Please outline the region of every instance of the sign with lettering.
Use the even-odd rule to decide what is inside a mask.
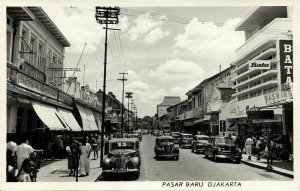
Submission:
[[[274,110],[263,110],[259,111],[248,111],[247,113],[247,117],[249,120],[256,119],[274,119]]]
[[[270,60],[251,60],[247,63],[249,64],[249,69],[271,69],[271,65]]]
[[[293,98],[293,94],[291,89],[289,89],[287,90],[275,91],[265,95],[264,96],[266,103],[266,105],[270,105],[274,104],[287,102],[292,100]]]
[[[292,83],[293,81],[293,57],[292,44],[292,40],[279,40],[280,59],[280,65],[281,79],[281,83],[284,84]]]
[[[220,120],[220,130],[221,132],[225,132],[226,130],[226,121],[224,120]]]

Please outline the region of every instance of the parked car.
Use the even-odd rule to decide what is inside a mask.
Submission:
[[[133,131],[133,133],[137,135],[137,138],[140,140],[138,141],[142,141],[142,131]]]
[[[134,138],[115,138],[117,139],[110,140],[108,143],[108,152],[104,157],[102,165],[102,176],[105,178],[113,174],[119,174],[132,175],[135,180],[139,177],[140,173],[141,160],[140,156],[139,147],[139,142]]]
[[[140,140],[140,135],[136,133],[130,133],[132,134],[127,134],[127,136],[125,137],[130,138],[136,138],[139,142]]]
[[[178,132],[172,132],[170,133],[173,138],[174,138],[174,142],[175,144],[179,144],[180,137],[180,133]]]
[[[214,161],[218,161],[216,160],[220,158],[226,159],[229,159],[234,160],[238,163],[240,163],[242,157],[242,153],[240,149],[236,147],[234,142],[232,138],[226,137],[217,136],[213,136],[209,138],[208,142],[205,147],[205,157],[212,157]]]
[[[163,131],[161,130],[159,130],[157,136],[160,137],[158,136],[163,136]]]
[[[182,148],[191,148],[192,142],[193,137],[192,134],[182,133],[180,135],[179,147]]]
[[[191,148],[192,152],[200,153],[200,152],[204,153],[205,149],[205,145],[208,143],[209,137],[210,136],[202,135],[195,135],[192,142],[192,146]]]
[[[180,159],[179,158],[179,149],[174,143],[174,138],[170,136],[159,136],[161,137],[157,137],[156,140],[154,150],[155,155],[156,159],[163,158],[173,158],[176,160]]]

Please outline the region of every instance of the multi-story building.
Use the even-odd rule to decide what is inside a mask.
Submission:
[[[194,133],[195,134],[200,132],[205,133],[219,134],[219,126],[218,109],[215,111],[211,110],[212,104],[219,105],[216,107],[220,107],[222,102],[221,98],[219,99],[215,98],[215,100],[211,99],[216,95],[215,91],[222,91],[222,97],[225,91],[223,90],[226,89],[231,88],[232,84],[231,77],[231,71],[233,68],[232,66],[218,73],[213,76],[206,79],[194,88],[186,93],[188,97],[186,103],[187,107],[185,112],[177,116],[178,121],[179,119],[181,125],[181,129],[186,132]],[[220,103],[214,103],[218,101]]]
[[[184,127],[184,123],[181,118],[183,118],[183,115],[180,114],[183,114],[187,109],[187,100],[185,100],[179,103],[174,105],[167,108],[169,118],[170,130],[174,132],[181,132],[183,131],[182,127]]]
[[[45,147],[48,133],[45,133],[49,130],[53,132],[61,131],[79,131],[80,129],[72,113],[73,98],[69,95],[62,91],[61,82],[63,75],[63,66],[64,48],[71,45],[43,10],[41,7],[7,7],[7,98],[7,130],[8,136],[13,135],[18,142],[22,136],[30,135],[28,137],[35,148],[41,148]],[[51,68],[57,68],[52,70]]]
[[[237,91],[233,95],[234,99],[228,106],[228,119],[232,125],[238,128],[239,136],[245,136],[250,133],[254,134],[271,136],[289,135],[291,141],[293,133],[292,115],[285,115],[287,110],[288,114],[292,114],[292,91],[291,86],[293,77],[292,70],[292,7],[277,6],[275,7],[258,7],[254,9],[237,25],[236,31],[245,31],[245,42],[236,51],[236,59],[232,64],[235,68],[232,72],[234,84],[233,88]]]
[[[176,96],[165,96],[162,103],[158,104],[157,107],[157,115],[159,121],[161,121],[157,124],[159,124],[159,128],[169,128],[170,126],[167,115],[167,108],[180,102],[181,101],[180,97]]]

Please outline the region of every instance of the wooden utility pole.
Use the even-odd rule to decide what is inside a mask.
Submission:
[[[119,23],[118,16],[120,13],[120,8],[118,7],[101,7],[97,6],[96,8],[96,12],[95,16],[97,23],[101,24],[105,24],[105,42],[104,61],[104,74],[103,78],[104,78],[103,82],[102,111],[102,116],[101,135],[101,143],[100,162],[100,167],[102,167],[103,158],[104,150],[104,141],[105,121],[105,103],[106,79],[106,75],[107,55],[107,36],[108,24],[117,24]]]
[[[117,80],[123,81],[122,82],[123,84],[122,93],[122,109],[121,124],[121,137],[123,137],[124,123],[124,82],[128,80],[125,78],[126,73],[127,74],[129,73],[120,72],[119,74],[123,75],[122,76],[122,78]]]

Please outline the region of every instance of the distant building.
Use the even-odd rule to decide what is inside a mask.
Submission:
[[[181,100],[179,96],[165,96],[162,103],[158,104],[157,107],[157,112],[158,118],[162,117],[163,115],[167,114],[167,108],[180,102],[181,102]]]

